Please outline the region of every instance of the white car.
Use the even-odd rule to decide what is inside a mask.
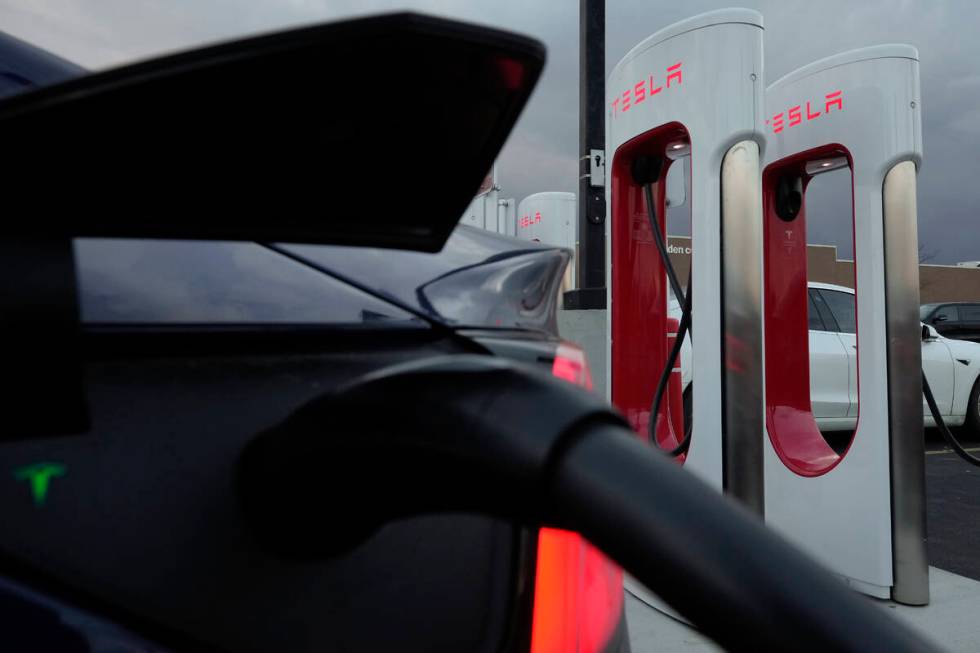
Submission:
[[[853,290],[842,286],[811,282],[809,286],[809,340],[811,404],[819,429],[826,432],[854,430],[858,417],[856,311]],[[945,422],[950,426],[965,426],[972,436],[980,436],[980,344],[966,341],[947,339],[930,326],[923,325],[928,331],[929,337],[922,340],[922,360],[926,375]],[[690,344],[687,338],[681,350],[682,383],[687,395],[692,382],[690,367]],[[936,426],[924,398],[922,402],[926,427]],[[680,307],[672,298],[669,305],[669,314],[680,320]]]

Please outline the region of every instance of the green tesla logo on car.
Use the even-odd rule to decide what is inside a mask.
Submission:
[[[52,478],[65,476],[67,469],[64,464],[49,462],[40,462],[18,468],[13,471],[14,477],[18,480],[26,480],[30,482],[30,488],[34,503],[38,506],[44,505]]]

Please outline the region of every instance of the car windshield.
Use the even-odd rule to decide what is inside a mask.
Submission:
[[[920,321],[924,321],[935,308],[936,308],[937,304],[924,304],[920,306],[920,310],[919,317]]]

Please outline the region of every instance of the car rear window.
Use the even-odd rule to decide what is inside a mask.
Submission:
[[[153,240],[75,239],[75,252],[79,283],[82,320],[87,323],[132,324],[324,324],[424,325],[411,314],[255,243]]]
[[[962,321],[971,322],[980,322],[980,305],[972,304],[974,305],[961,305],[959,308]]]
[[[441,322],[459,327],[535,329],[557,334],[557,296],[570,253],[555,247],[540,245],[475,228],[459,225],[442,250],[436,253],[323,245],[283,245],[287,251],[316,265],[353,279]]]

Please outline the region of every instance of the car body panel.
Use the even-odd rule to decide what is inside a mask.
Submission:
[[[922,360],[923,368],[942,415],[952,415],[956,404],[955,397],[955,385],[956,370],[949,348],[944,339],[922,341]],[[928,405],[923,397],[923,409],[924,415],[930,415]],[[965,409],[965,401],[961,404]]]
[[[0,124],[6,157],[5,179],[21,191],[10,198],[25,215],[48,213],[47,221],[7,220],[1,225],[8,235],[160,238],[337,244],[438,251],[457,224],[520,115],[544,66],[544,45],[521,35],[430,16],[404,12],[296,27],[233,40],[98,71],[8,97],[0,103]],[[377,96],[379,75],[385,80],[380,101],[360,102],[355,110],[337,99],[338,88],[348,97]],[[419,188],[428,187],[438,178],[440,188],[419,201]],[[91,194],[91,188],[103,188],[110,178],[113,192]],[[90,166],[92,152],[100,152],[100,166]],[[133,207],[139,205],[140,220],[132,219]],[[427,165],[416,165],[424,150]]]
[[[939,340],[947,347],[953,361],[954,378],[953,415],[964,416],[971,391],[980,377],[980,343],[945,338],[941,336]]]
[[[858,370],[857,339],[856,334],[838,333],[837,335],[841,342],[847,358],[848,372],[848,407],[847,416],[855,419],[855,425],[859,414],[859,379]]]
[[[18,467],[51,460],[70,471],[53,482],[43,509],[32,502],[26,483],[13,482],[0,486],[0,502],[9,518],[25,526],[0,538],[0,556],[18,569],[38,569],[91,602],[122,610],[122,624],[150,624],[151,631],[192,637],[203,645],[238,651],[300,650],[526,650],[530,642],[536,532],[480,516],[448,515],[404,520],[386,527],[353,554],[309,567],[275,558],[257,548],[233,509],[235,449],[309,400],[380,367],[434,355],[477,352],[552,367],[561,341],[553,331],[553,307],[568,257],[566,251],[466,233],[435,255],[387,250],[385,273],[356,277],[356,287],[345,283],[343,263],[333,275],[254,243],[76,239],[92,429],[77,437],[0,443],[3,458]],[[381,281],[398,277],[429,288],[462,272],[469,281],[456,288],[465,291],[488,268],[484,290],[461,315],[506,316],[504,320],[473,319],[469,329],[451,323],[453,313],[432,311],[386,290]],[[354,501],[358,492],[397,491],[369,482],[337,500]],[[241,621],[242,614],[263,614],[262,619]],[[366,250],[350,250],[342,263]]]
[[[521,606],[526,606],[530,566],[520,542],[521,529],[509,523],[476,516],[444,515],[405,520],[386,526],[360,548],[346,556],[314,562],[290,561],[264,552],[251,537],[235,502],[235,462],[241,446],[263,429],[278,423],[302,404],[365,373],[422,356],[459,352],[458,344],[445,341],[400,344],[381,334],[358,348],[328,337],[306,352],[252,354],[170,355],[102,350],[91,354],[86,370],[93,428],[83,436],[2,443],[2,458],[13,469],[43,461],[58,463],[67,473],[52,481],[43,505],[36,504],[24,482],[7,482],[0,487],[0,504],[9,523],[19,524],[0,537],[0,553],[23,566],[41,568],[67,585],[166,629],[189,634],[216,649],[249,652],[320,650],[453,650],[498,651],[519,634]],[[355,502],[358,492],[390,492],[381,479],[365,479],[365,486],[335,500]],[[331,505],[324,505],[322,515],[310,517],[330,520]],[[349,433],[331,433],[328,427],[324,437],[357,437]]]
[[[849,369],[847,352],[839,334],[825,331],[809,331],[810,370],[810,385],[811,407],[816,418],[840,418],[847,417],[850,406],[849,392]]]

